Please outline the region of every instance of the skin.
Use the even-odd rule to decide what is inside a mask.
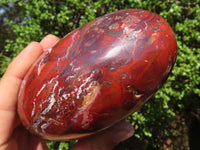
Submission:
[[[48,35],[40,42],[32,42],[11,62],[2,78],[0,82],[0,150],[47,150],[46,141],[28,132],[23,126],[18,117],[17,112],[17,98],[21,83],[26,73],[30,67],[44,51],[48,50],[51,47],[58,41],[57,37],[53,35]],[[75,146],[73,150],[110,150],[122,141],[130,137],[134,134],[134,130],[131,124],[124,121],[122,121],[110,128],[96,134],[83,139],[79,139]]]

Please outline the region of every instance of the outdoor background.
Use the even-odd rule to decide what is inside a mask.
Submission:
[[[2,76],[11,60],[31,41],[39,41],[48,34],[54,34],[61,38],[68,33],[94,19],[105,14],[122,9],[133,8],[145,9],[158,14],[168,21],[175,33],[177,39],[178,49],[178,57],[174,68],[166,83],[141,109],[130,116],[126,119],[134,126],[136,131],[134,136],[118,145],[115,150],[148,150],[152,149],[159,150],[199,150],[200,134],[200,0],[111,0],[26,0],[0,0],[0,76]],[[67,142],[49,141],[47,143],[50,150],[71,150],[76,141]]]

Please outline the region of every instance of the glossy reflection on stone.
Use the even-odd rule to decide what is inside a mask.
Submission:
[[[75,139],[81,137],[86,136],[106,128],[112,125],[140,108],[161,86],[166,80],[175,62],[177,50],[176,40],[173,31],[165,20],[161,17],[153,13],[147,11],[135,9],[128,9],[115,12],[101,17],[95,20],[90,22],[67,35],[62,39],[52,48],[45,52],[31,68],[25,77],[21,86],[18,101],[18,113],[23,123],[32,133],[37,134],[46,139],[63,140]]]

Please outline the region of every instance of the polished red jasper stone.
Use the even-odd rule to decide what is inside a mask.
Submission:
[[[102,130],[123,119],[141,107],[161,86],[166,80],[175,62],[177,51],[177,46],[175,36],[171,28],[163,18],[156,14],[144,10],[132,9],[128,9],[115,12],[101,17],[95,20],[90,22],[67,35],[54,46],[42,55],[30,69],[24,79],[19,93],[18,104],[18,112],[21,120],[28,130],[46,139],[59,140],[66,140],[79,138]]]

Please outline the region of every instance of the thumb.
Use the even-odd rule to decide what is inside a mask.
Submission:
[[[129,123],[125,121],[122,121],[103,131],[85,138],[79,140],[77,144],[75,146],[73,150],[110,150],[113,148],[122,141],[127,139],[133,135],[134,134],[134,130],[133,126]]]

